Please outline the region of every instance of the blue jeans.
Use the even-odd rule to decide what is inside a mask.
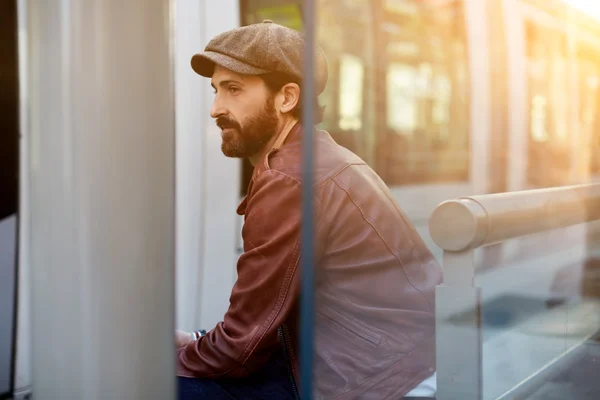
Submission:
[[[274,399],[281,400],[294,399],[294,392],[288,367],[283,357],[277,354],[261,369],[247,378],[212,380],[177,377],[178,391],[178,400],[191,400],[202,399],[219,400]]]
[[[261,370],[246,378],[213,380],[177,377],[178,391],[178,400],[194,400],[199,399],[222,400],[292,400],[296,399],[289,371],[289,367],[283,357],[278,352]],[[436,400],[433,398],[421,398],[405,397],[406,400]]]

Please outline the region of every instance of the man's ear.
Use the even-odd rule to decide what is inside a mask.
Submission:
[[[288,83],[282,87],[280,92],[283,94],[283,101],[281,104],[279,112],[283,113],[288,113],[296,107],[300,100],[300,88],[298,84],[294,83]]]

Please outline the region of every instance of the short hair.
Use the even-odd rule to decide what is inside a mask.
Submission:
[[[265,83],[268,89],[273,93],[277,92],[285,85],[289,83],[296,83],[300,87],[301,95],[297,104],[291,112],[292,115],[302,122],[303,114],[302,82],[299,81],[287,75],[279,73],[268,73],[259,75]],[[314,115],[313,123],[316,125],[323,121],[325,107],[320,105],[317,97],[319,96],[315,95],[312,106]]]

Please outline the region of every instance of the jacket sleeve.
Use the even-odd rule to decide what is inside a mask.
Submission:
[[[177,350],[177,375],[200,378],[238,377],[246,376],[262,366],[278,343],[277,330],[296,304],[299,294],[299,272],[301,208],[301,186],[298,181],[278,171],[266,170],[257,177],[253,185],[246,208],[244,225],[242,231],[244,250],[237,263],[238,276],[230,297],[230,306],[223,319],[216,327],[199,340]]]

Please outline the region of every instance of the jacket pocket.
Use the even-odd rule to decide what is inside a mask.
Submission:
[[[324,317],[340,331],[351,339],[355,338],[359,338],[368,345],[375,347],[379,346],[382,340],[382,336],[372,331],[367,325],[355,318],[332,309],[328,307],[319,306],[317,312]]]

